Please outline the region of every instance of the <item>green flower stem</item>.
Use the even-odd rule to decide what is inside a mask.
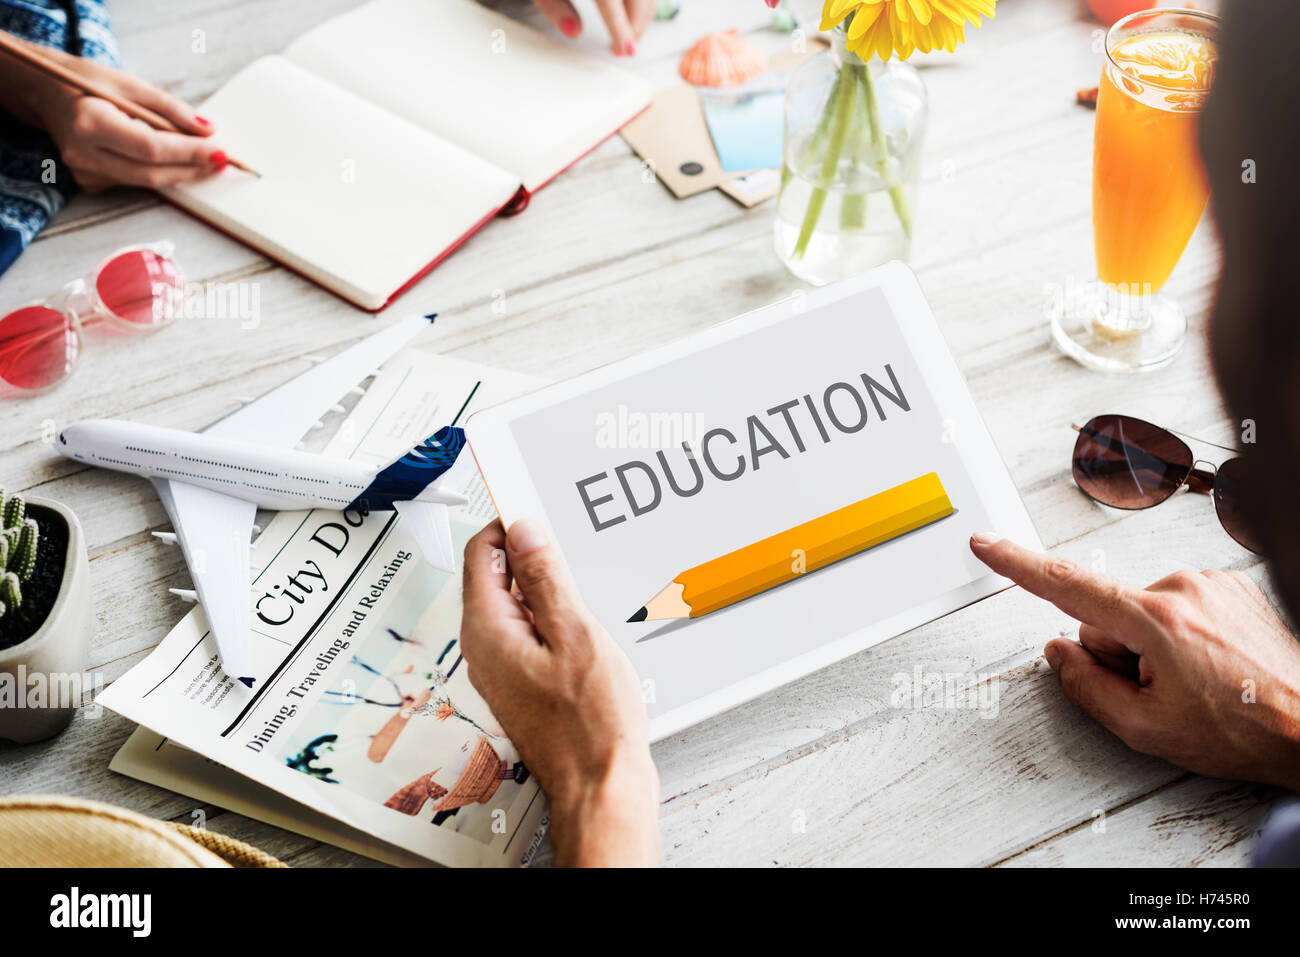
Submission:
[[[833,119],[826,151],[822,161],[820,180],[826,184],[832,181],[840,159],[851,122],[857,86],[850,71],[852,67],[846,62],[840,69],[839,82],[832,90],[832,96],[835,102]],[[813,190],[792,255],[794,259],[802,259],[822,211],[827,195],[827,188],[818,185]]]
[[[888,185],[894,180],[887,145],[881,125],[874,83],[869,65],[861,71],[861,76],[872,142],[877,156],[876,167],[882,181]],[[894,182],[889,189],[890,198],[896,214],[908,239],[912,236],[912,214],[901,182]]]
[[[842,71],[836,75],[829,93],[816,129],[806,142],[797,168],[804,171],[815,162],[818,154],[823,147],[829,134],[838,102],[838,95],[841,87]]]
[[[840,197],[840,227],[842,231],[860,231],[865,229],[869,195],[862,192],[847,191]],[[864,131],[863,117],[865,113],[865,109],[860,109],[855,105],[853,124],[849,136],[850,143],[860,144]],[[855,156],[855,166],[858,150],[850,149]]]
[[[843,196],[841,200],[840,225],[843,230],[861,230],[865,228],[868,199],[868,195],[863,193],[848,193]]]
[[[815,161],[817,153],[828,136],[840,85],[840,77],[837,73],[817,126],[805,143],[799,159],[794,162],[794,168],[801,171],[807,169]],[[789,162],[783,162],[781,174],[781,188],[783,191],[794,174]]]

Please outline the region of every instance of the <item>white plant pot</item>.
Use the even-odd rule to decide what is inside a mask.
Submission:
[[[43,740],[60,732],[71,720],[84,690],[88,690],[85,674],[93,628],[93,617],[85,536],[78,519],[67,507],[53,500],[28,499],[28,507],[40,507],[56,514],[67,525],[68,539],[59,591],[45,620],[32,636],[8,649],[0,650],[0,738],[25,743]]]

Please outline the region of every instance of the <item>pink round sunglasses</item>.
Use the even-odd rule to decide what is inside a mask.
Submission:
[[[74,370],[82,352],[82,326],[106,318],[118,327],[134,331],[151,331],[170,323],[179,313],[184,288],[181,271],[172,258],[174,247],[169,241],[123,248],[107,256],[88,276],[70,282],[45,300],[24,304],[0,316],[0,380],[20,390],[36,392],[53,387],[66,379]]]

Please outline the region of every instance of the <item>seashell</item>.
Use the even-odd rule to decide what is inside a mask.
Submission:
[[[735,29],[724,32],[707,35],[695,43],[682,57],[679,64],[679,73],[690,84],[715,87],[743,85],[759,75],[767,68],[767,58],[764,53],[739,38]]]

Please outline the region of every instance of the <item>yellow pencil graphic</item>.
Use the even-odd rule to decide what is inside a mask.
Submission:
[[[932,472],[775,534],[684,571],[629,618],[629,622],[700,617],[950,515],[954,511],[937,474]]]

